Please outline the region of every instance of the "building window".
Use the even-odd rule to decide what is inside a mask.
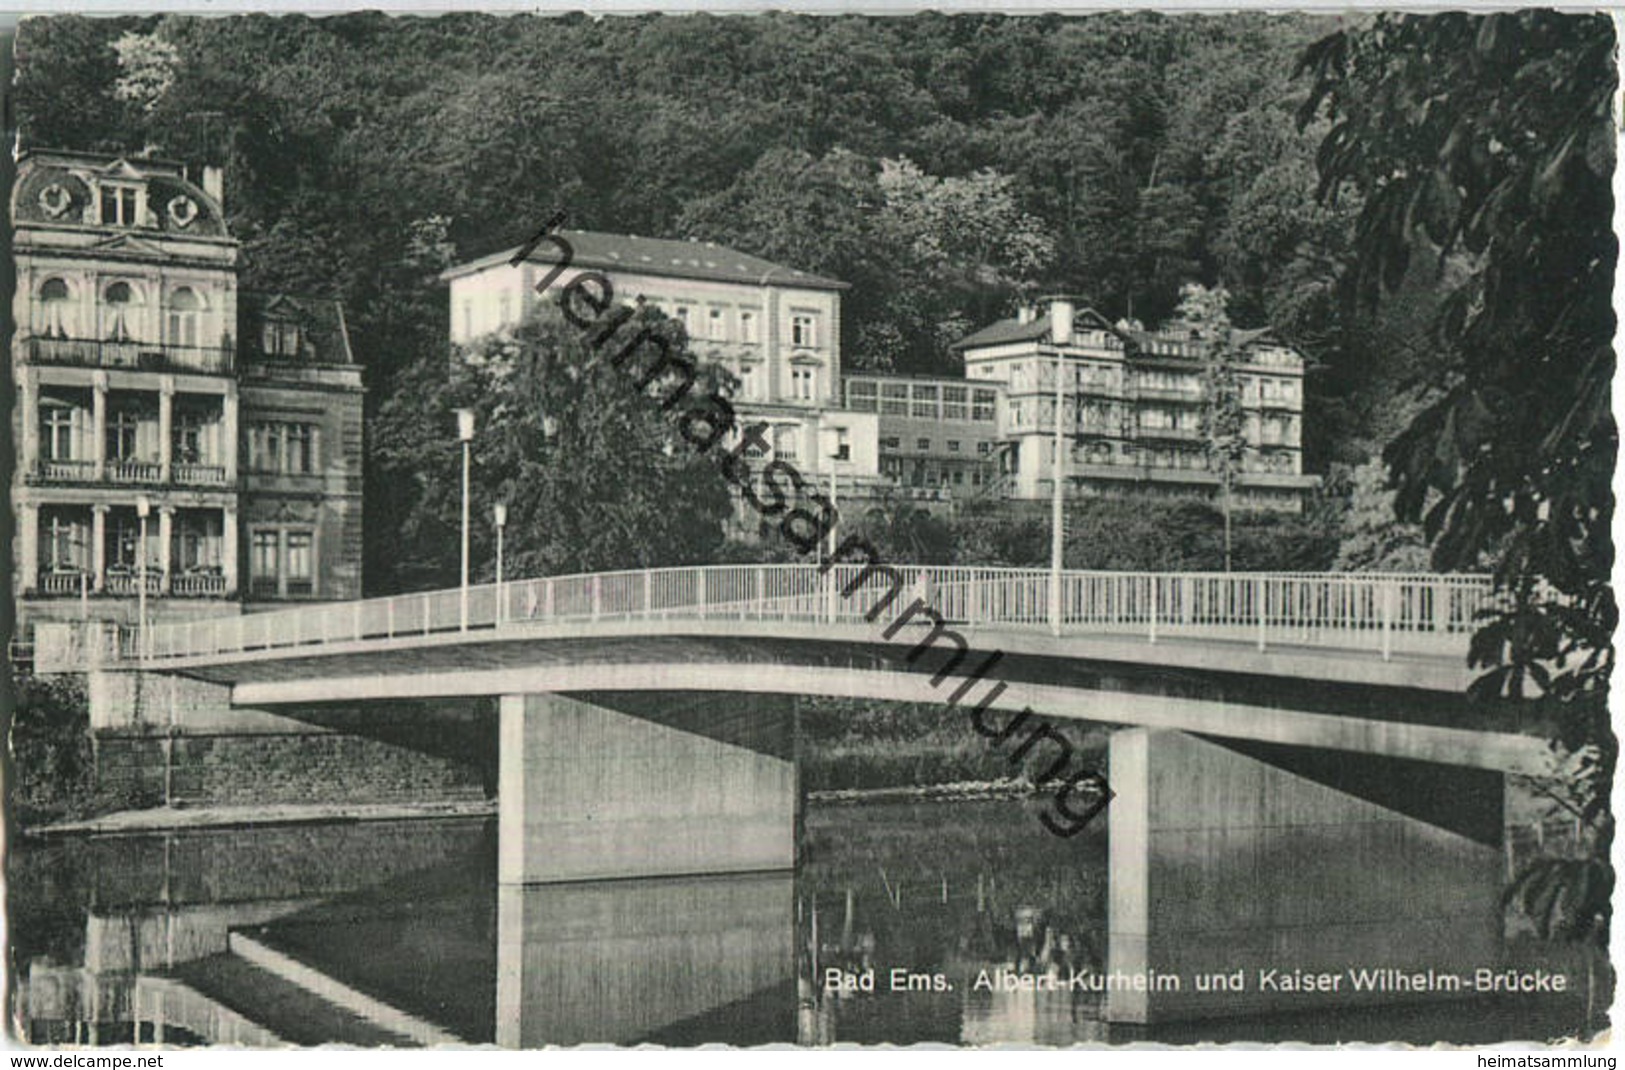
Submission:
[[[210,422],[202,412],[176,406],[172,431],[172,456],[175,461],[185,463],[200,463],[204,457],[204,430]]]
[[[133,226],[137,224],[137,191],[135,187],[119,185],[104,184],[99,187],[101,206],[101,222],[106,225]]]
[[[842,427],[836,429],[836,442],[833,459],[837,461],[849,461],[851,457],[851,450],[850,435],[847,428]]]
[[[901,450],[901,441],[899,436],[884,436],[879,439],[879,444],[882,449],[893,450]]]
[[[816,370],[808,367],[792,368],[793,397],[802,400],[813,400],[816,395]]]
[[[262,350],[270,356],[298,357],[300,349],[300,331],[297,324],[285,321],[267,321],[262,326]]]
[[[961,452],[962,443],[958,440],[948,440],[947,445],[948,451],[956,453]]]
[[[115,411],[109,414],[106,421],[106,457],[108,461],[123,462],[136,460],[137,456],[141,419],[137,412],[126,409]]]
[[[921,451],[929,451],[931,447],[931,440],[925,437],[917,438],[916,444],[916,448]]]
[[[911,407],[911,417],[919,419],[938,419],[938,388],[934,385],[915,385],[912,390]]]
[[[252,532],[250,562],[252,591],[257,596],[307,596],[315,593],[314,570],[314,533],[308,530],[259,529]]]
[[[774,430],[774,452],[776,459],[790,461],[796,459],[796,440],[798,428],[794,426],[782,426]]]
[[[42,566],[50,572],[80,572],[86,568],[86,557],[87,530],[83,519],[53,511],[43,522]]]
[[[977,442],[977,453],[981,456],[986,456],[992,454],[992,443],[985,441]]]
[[[965,420],[969,417],[968,404],[968,387],[947,385],[942,388],[943,409],[942,418],[946,420]]]
[[[279,556],[280,532],[273,530],[260,530],[252,533],[250,563],[252,593],[259,596],[273,596],[279,593]]]
[[[168,340],[171,345],[194,347],[199,344],[201,299],[191,287],[180,287],[172,294],[168,319]]]
[[[83,420],[78,416],[79,409],[69,404],[50,398],[42,400],[40,407],[41,433],[41,451],[45,460],[67,461],[76,459],[77,431]]]
[[[854,411],[871,412],[877,411],[877,384],[871,381],[848,381],[848,408]]]
[[[740,340],[745,343],[753,344],[758,342],[757,325],[757,319],[754,311],[746,310],[740,312]]]
[[[105,289],[104,313],[106,318],[104,335],[108,340],[119,341],[128,341],[132,336],[130,323],[131,315],[131,307],[134,302],[134,292],[127,282],[115,282]]]
[[[808,348],[817,346],[814,316],[807,314],[794,314],[791,320],[791,342],[793,346]]]
[[[69,290],[65,281],[59,278],[52,278],[45,281],[40,290],[41,311],[42,321],[38,326],[39,332],[48,337],[64,338],[71,337],[73,333],[71,329],[72,309]]]
[[[314,473],[319,467],[317,452],[317,431],[314,425],[303,423],[279,423],[257,423],[250,428],[249,447],[249,469],[258,472],[301,475]]]
[[[716,308],[711,308],[708,313],[708,337],[713,340],[724,340],[726,336],[724,310]]]
[[[674,308],[673,313],[673,318],[677,320],[681,325],[686,333],[692,334],[691,311],[689,307],[680,305]]]
[[[908,383],[881,383],[881,413],[888,415],[906,415],[908,410]]]
[[[306,531],[288,531],[286,535],[286,587],[288,595],[310,595],[314,589],[313,533]]]
[[[977,421],[990,422],[995,421],[997,395],[996,391],[984,389],[975,389],[973,395],[972,419]]]
[[[511,298],[508,293],[504,292],[498,295],[498,328],[510,326]]]
[[[218,571],[221,565],[222,524],[219,513],[184,512],[177,514],[172,542],[172,568],[184,572]]]
[[[138,571],[141,567],[138,561],[137,547],[140,540],[141,522],[134,509],[111,511],[107,519],[106,536],[106,564],[109,569],[125,571]],[[156,525],[155,520],[149,519],[148,524],[149,551],[146,556],[150,567],[153,556],[150,551],[150,545]]]

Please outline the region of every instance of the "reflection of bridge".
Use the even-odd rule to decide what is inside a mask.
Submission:
[[[1000,710],[1132,727],[1111,737],[1111,969],[1185,975],[1183,992],[1114,992],[1112,1015],[1131,1020],[1349,1002],[1348,993],[1194,993],[1190,977],[1257,966],[1312,971],[1379,966],[1462,969],[1496,962],[1503,774],[1544,769],[1545,744],[1509,725],[1487,725],[1464,703],[1466,639],[1493,595],[1481,577],[1066,573],[1057,604],[1044,571],[838,565],[826,575],[811,566],[732,566],[563,577],[178,624],[77,649],[42,633],[40,664],[93,663],[93,720],[117,717],[110,707],[168,701],[172,722],[202,704],[281,711],[325,703],[491,695],[500,703],[500,880],[509,884],[789,868],[794,859],[795,779],[792,712],[766,696],[813,694],[964,706],[990,747],[1011,741],[985,718]],[[159,687],[153,674],[190,679]]]

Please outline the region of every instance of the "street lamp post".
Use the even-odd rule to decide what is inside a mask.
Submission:
[[[507,508],[505,503],[499,502],[493,505],[493,519],[496,532],[496,570],[495,579],[497,590],[497,622],[501,623],[505,601],[503,586],[504,580],[504,531],[507,520]]]
[[[832,521],[824,561],[828,567],[829,585],[827,597],[827,618],[832,624],[836,617],[838,605],[836,591],[840,584],[833,567],[837,543],[838,510],[836,505],[837,489],[837,461],[841,459],[841,428],[826,427],[820,430],[822,453],[826,459],[829,481],[828,498],[830,505]]]
[[[458,436],[462,446],[462,526],[460,584],[460,628],[466,632],[469,622],[470,504],[471,443],[474,435],[475,423],[475,413],[471,408],[457,409]]]
[[[147,551],[148,521],[151,510],[151,500],[144,494],[137,498],[136,505],[139,521],[137,556],[138,572],[138,652],[144,658],[150,653],[147,616]]]
[[[1049,598],[1049,615],[1052,634],[1060,636],[1064,605],[1062,588],[1064,548],[1064,495],[1067,466],[1068,442],[1064,416],[1066,357],[1065,348],[1072,343],[1075,305],[1070,297],[1050,298],[1050,341],[1055,347],[1054,456],[1052,466],[1052,544]]]

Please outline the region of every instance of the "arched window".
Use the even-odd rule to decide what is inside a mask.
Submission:
[[[72,309],[70,292],[64,279],[54,277],[46,280],[39,290],[42,320],[39,326],[40,332],[48,337],[66,338],[71,336]]]
[[[171,345],[191,347],[199,345],[201,298],[189,286],[176,288],[171,297],[168,318],[167,342]]]
[[[106,288],[104,295],[104,308],[105,336],[108,340],[121,341],[131,340],[133,334],[131,326],[132,310],[131,306],[135,303],[135,294],[129,284],[124,282],[114,282]]]

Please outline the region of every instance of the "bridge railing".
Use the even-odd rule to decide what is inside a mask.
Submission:
[[[931,566],[874,567],[840,563],[824,574],[814,565],[737,565],[632,571],[553,577],[470,587],[466,596],[454,589],[154,626],[143,643],[124,636],[96,643],[96,662],[164,661],[475,630],[512,631],[540,625],[598,621],[727,620],[871,625],[878,635],[927,620],[916,600],[967,636],[984,627],[1136,635],[1149,642],[1178,637],[1242,640],[1264,649],[1271,644],[1307,645],[1376,653],[1465,654],[1465,637],[1496,597],[1488,577],[1391,574],[1065,572],[1058,621],[1052,621],[1048,570]],[[89,661],[89,649],[60,653]]]

